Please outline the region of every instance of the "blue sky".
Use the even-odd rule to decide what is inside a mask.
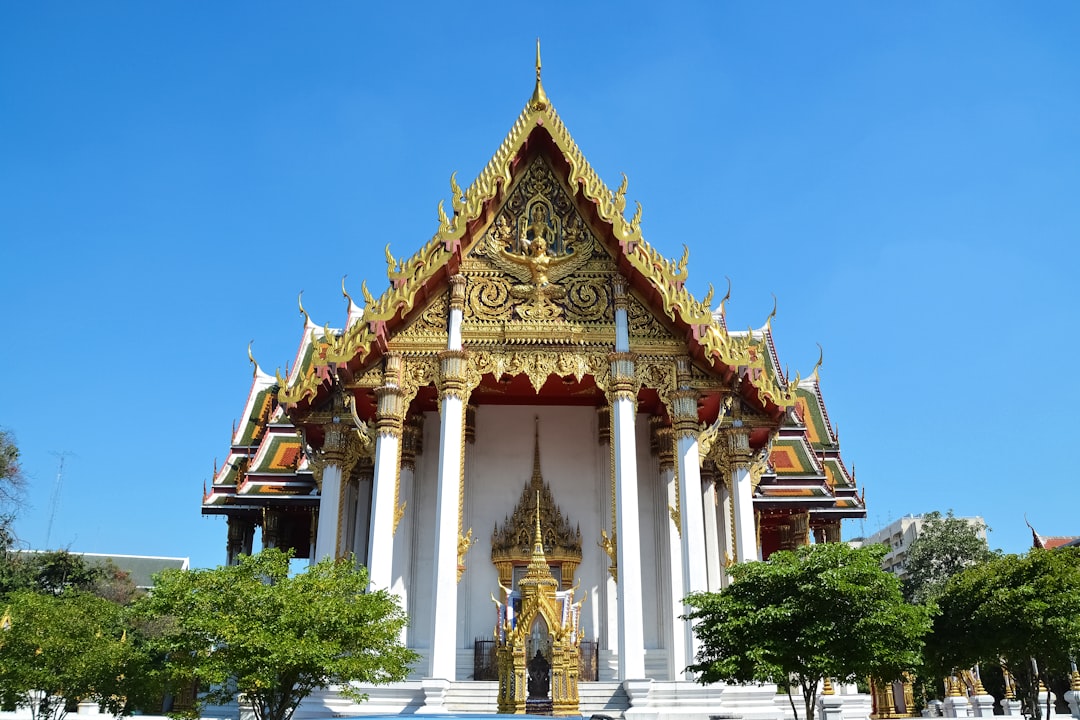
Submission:
[[[362,278],[377,292],[386,284],[382,246],[409,255],[432,235],[452,171],[465,186],[493,154],[532,91],[534,38],[542,37],[545,89],[588,159],[610,185],[629,175],[629,200],[642,202],[645,238],[670,256],[690,246],[690,288],[699,294],[731,277],[730,326],[761,326],[778,296],[775,331],[782,362],[806,374],[824,345],[823,390],[848,463],[867,492],[869,519],[846,524],[845,536],[868,533],[900,515],[938,509],[988,518],[992,546],[1020,552],[1031,542],[1024,515],[1044,534],[1080,534],[1068,429],[1080,395],[1071,371],[1078,349],[1080,201],[1080,5],[1073,2],[987,2],[434,4],[372,10],[359,3],[4,3],[0,7],[0,280],[7,323],[0,360],[0,424],[17,434],[31,488],[16,530],[29,547],[48,545],[86,551],[189,556],[197,567],[224,560],[225,521],[198,513],[203,484],[227,453],[231,424],[243,408],[251,373],[246,344],[267,371],[291,361],[302,330],[296,294],[317,322],[343,323],[342,274],[357,297]],[[57,453],[67,453],[61,493],[53,511]]]

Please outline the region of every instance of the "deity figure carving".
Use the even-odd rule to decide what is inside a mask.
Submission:
[[[546,204],[538,201],[531,203],[528,218],[519,237],[515,237],[511,227],[501,215],[486,236],[485,254],[497,268],[518,281],[511,288],[511,295],[521,303],[515,307],[515,313],[524,320],[552,319],[560,317],[564,309],[555,303],[565,298],[568,291],[558,283],[582,267],[592,254],[591,238],[587,233],[576,231],[570,234],[572,246],[562,243],[557,220],[553,219]]]

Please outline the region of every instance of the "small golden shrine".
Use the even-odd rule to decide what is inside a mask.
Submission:
[[[875,678],[870,678],[870,691],[872,702],[872,710],[870,717],[876,720],[892,720],[917,717],[915,710],[912,681],[910,676],[906,675],[902,680],[889,683]]]
[[[511,515],[505,518],[503,524],[495,527],[492,538],[492,560],[498,571],[500,585],[513,589],[515,568],[525,569],[535,556],[530,545],[532,538],[532,519],[537,516],[546,542],[543,549],[548,563],[559,568],[559,582],[563,590],[570,589],[574,583],[574,576],[582,557],[582,543],[580,527],[573,528],[555,504],[550,488],[541,475],[539,447],[539,420],[537,418],[534,441],[533,473]]]
[[[557,591],[559,583],[552,574],[545,555],[540,519],[538,490],[536,501],[535,525],[532,555],[525,574],[513,592],[503,586],[503,602],[496,601],[498,613],[495,634],[499,683],[498,708],[499,713],[526,714],[578,715],[579,711],[578,678],[581,634],[579,624],[582,600],[574,603],[574,590]]]

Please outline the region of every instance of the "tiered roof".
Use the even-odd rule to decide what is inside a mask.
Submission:
[[[640,203],[629,220],[625,215],[627,181],[612,191],[589,165],[549,101],[539,78],[539,64],[535,91],[494,156],[464,192],[451,174],[450,216],[438,205],[439,226],[432,238],[411,257],[397,260],[386,247],[389,287],[376,299],[362,283],[363,309],[344,291],[348,313],[343,330],[317,326],[305,315],[304,334],[290,373],[271,378],[257,369],[242,424],[235,434],[228,462],[215,473],[213,489],[204,499],[204,508],[214,508],[261,496],[303,495],[315,490],[291,422],[324,403],[334,374],[356,375],[376,365],[392,338],[441,293],[500,208],[516,176],[536,153],[543,153],[577,194],[576,202],[639,297],[684,339],[696,365],[726,380],[738,381],[745,400],[780,428],[769,454],[769,466],[758,488],[758,502],[777,507],[793,504],[841,517],[864,516],[865,508],[839,452],[839,443],[822,401],[817,367],[808,379],[789,379],[780,369],[770,325],[776,308],[760,330],[729,331],[724,313],[725,298],[712,310],[712,290],[700,301],[686,289],[689,250],[675,261],[664,257],[642,237]],[[719,407],[715,402],[702,405],[702,421],[715,420]]]

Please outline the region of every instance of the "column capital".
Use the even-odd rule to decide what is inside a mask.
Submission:
[[[611,377],[608,395],[611,402],[621,399],[629,399],[636,403],[638,393],[641,384],[635,373],[635,366],[636,354],[629,352],[613,352],[608,355],[611,367]]]
[[[596,408],[597,417],[598,439],[598,444],[602,445],[611,443],[611,413],[609,405],[603,405]]]
[[[616,275],[612,282],[613,299],[616,310],[620,310],[627,311],[629,302],[628,286],[625,278],[620,275]]]
[[[437,383],[440,400],[449,396],[455,397],[465,403],[471,390],[469,379],[469,372],[468,363],[469,353],[465,350],[445,350],[439,353],[441,371]]]
[[[466,286],[467,282],[465,276],[460,274],[455,274],[449,278],[450,292],[450,310],[464,311],[464,307]]]
[[[723,450],[729,465],[733,469],[748,469],[753,459],[753,451],[750,446],[750,439],[751,427],[743,426],[730,427],[722,429],[721,433],[724,440]]]
[[[385,384],[374,389],[377,400],[376,428],[379,435],[388,434],[397,437],[401,437],[404,418],[406,410],[405,405],[405,391],[397,384]]]
[[[415,457],[423,452],[423,415],[414,415],[406,420],[402,429],[401,462],[402,467],[415,471]]]
[[[697,439],[699,431],[699,420],[697,408],[699,394],[697,390],[686,388],[675,390],[670,394],[672,405],[670,409],[673,426],[677,437],[690,437]]]
[[[347,480],[358,461],[365,457],[370,458],[374,457],[374,440],[369,433],[368,425],[358,428],[349,419],[343,420],[336,418],[322,426],[324,439],[321,451],[308,452],[309,461],[317,487],[322,491],[322,479],[325,468],[330,465],[340,468],[342,482]]]
[[[674,468],[675,439],[673,426],[662,425],[662,418],[653,416],[650,420],[650,430],[652,449],[657,456],[661,470]]]

